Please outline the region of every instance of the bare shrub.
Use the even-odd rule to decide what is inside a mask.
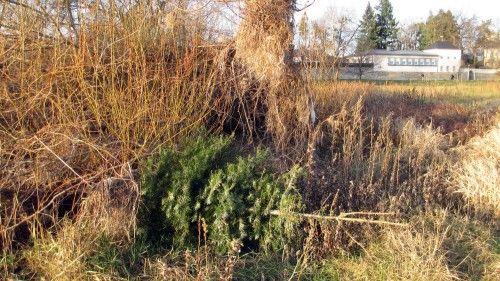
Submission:
[[[80,10],[77,28],[68,22],[68,1],[10,1],[1,6],[5,20],[2,24],[0,42],[2,56],[0,76],[0,168],[0,237],[2,251],[11,249],[12,241],[25,242],[30,239],[31,229],[41,226],[50,227],[57,225],[65,215],[73,218],[81,200],[96,186],[110,179],[123,177],[120,167],[127,162],[135,169],[140,159],[148,155],[163,143],[174,143],[181,137],[189,134],[205,123],[213,108],[214,70],[210,68],[209,59],[216,51],[210,48],[199,48],[206,30],[204,24],[192,25],[179,35],[179,27],[174,29],[157,24],[168,20],[170,13],[177,13],[174,25],[181,26],[190,9],[179,9],[175,5],[162,8],[145,2],[111,1],[103,3],[80,1],[75,9]],[[88,209],[96,211],[93,215],[107,217],[97,211],[111,202],[105,200]],[[136,186],[124,184],[124,193],[131,195],[137,193]]]

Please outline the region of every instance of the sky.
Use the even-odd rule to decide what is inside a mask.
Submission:
[[[459,13],[468,17],[475,15],[483,20],[492,19],[493,23],[497,28],[500,27],[500,0],[391,0],[395,16],[398,22],[405,24],[418,21],[425,21],[431,10],[435,15],[439,9],[450,10],[455,14]],[[325,11],[330,7],[334,7],[338,9],[349,11],[355,18],[360,19],[366,7],[368,0],[315,0],[313,4],[305,10],[310,20],[314,20],[319,18],[324,15]],[[305,4],[314,0],[298,0],[299,7],[303,7]],[[372,7],[378,6],[379,0],[370,0]],[[301,14],[296,15],[300,18]]]

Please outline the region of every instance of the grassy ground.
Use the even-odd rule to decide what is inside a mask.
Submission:
[[[389,93],[414,92],[426,102],[441,103],[454,103],[471,106],[477,105],[482,103],[486,104],[490,102],[498,102],[498,82],[490,81],[356,81],[352,82],[346,81],[341,82],[347,84],[352,83],[366,85],[381,92]],[[327,86],[333,82],[322,81],[319,85]],[[439,93],[437,96],[432,93]]]

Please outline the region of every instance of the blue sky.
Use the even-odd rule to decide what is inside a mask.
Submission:
[[[455,14],[458,13],[467,16],[477,15],[480,19],[492,19],[494,24],[498,27],[500,26],[500,0],[391,0],[394,9],[394,13],[397,20],[402,23],[407,23],[417,21],[424,21],[432,10],[435,14],[439,9],[450,10]],[[313,5],[306,9],[309,19],[316,19],[322,16],[329,7],[346,10],[359,19],[362,15],[367,4],[368,0],[315,0]],[[314,0],[298,0],[299,7]],[[378,6],[379,0],[370,0],[372,7]],[[302,16],[299,13],[298,17]]]

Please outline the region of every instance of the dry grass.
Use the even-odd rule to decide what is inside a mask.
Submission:
[[[147,256],[143,251],[131,250],[138,242],[135,236],[135,217],[139,199],[138,173],[141,163],[163,145],[176,145],[181,138],[191,136],[206,126],[209,132],[235,132],[242,143],[262,143],[273,148],[276,165],[283,169],[291,163],[305,165],[309,173],[302,186],[308,211],[324,215],[337,215],[343,212],[362,212],[370,219],[402,220],[415,212],[442,206],[451,207],[462,204],[460,193],[477,210],[498,215],[499,126],[490,128],[492,111],[497,110],[486,103],[499,98],[499,82],[440,84],[384,84],[345,82],[313,84],[290,63],[290,44],[294,36],[290,25],[292,1],[247,0],[245,14],[235,42],[214,46],[205,41],[210,23],[202,21],[187,25],[186,18],[196,13],[169,3],[163,9],[142,3],[133,6],[112,1],[114,7],[101,7],[82,1],[88,8],[87,16],[80,19],[78,32],[69,37],[68,26],[57,17],[65,8],[60,1],[47,16],[13,3],[5,6],[7,34],[0,38],[0,238],[2,277],[61,280],[139,278],[151,280],[231,279],[251,271],[258,280],[267,274],[282,279],[311,274],[310,267],[323,257],[338,254],[340,249],[359,249],[368,244],[381,229],[364,225],[310,220],[304,223],[305,245],[294,261],[260,256],[241,257],[238,252],[221,258],[202,245],[192,252]],[[438,228],[422,231],[418,229],[384,230],[381,244],[370,246],[362,262],[341,261],[343,277],[353,279],[375,276],[381,279],[446,280],[450,278],[498,278],[498,259],[475,240],[460,239],[469,235],[464,226],[455,232],[446,230],[442,218],[434,218]],[[443,250],[455,241],[470,247],[454,256]],[[470,141],[458,150],[459,160],[455,166],[450,150],[456,143]],[[477,255],[480,265],[464,257],[473,251],[489,253]],[[312,100],[319,124],[313,126],[311,118]],[[366,215],[367,212],[392,212],[394,216]],[[125,263],[132,255],[141,262]],[[32,6],[43,11],[44,1]],[[460,258],[472,265],[463,269]],[[51,36],[39,34],[48,30]]]
[[[491,98],[498,98],[498,94],[500,91],[500,83],[497,81],[483,81],[471,82],[455,81],[449,82],[445,81],[441,82],[434,82],[430,82],[402,83],[391,83],[383,85],[378,85],[376,86],[380,91],[392,93],[413,93],[420,97],[431,99],[437,99],[437,100],[446,98],[448,101],[463,101],[465,97],[476,98],[474,99]]]
[[[496,239],[493,226],[486,226],[476,220],[466,217],[454,215],[442,210],[437,212],[420,214],[410,220],[411,227],[406,229],[385,229],[380,236],[363,248],[360,255],[343,254],[336,258],[327,260],[319,268],[324,280],[332,279],[337,280],[497,280],[499,272],[495,269],[500,261],[500,256],[494,245]]]
[[[319,181],[312,184],[316,196],[321,196],[324,191],[322,202],[329,197],[333,200],[335,193],[339,192],[340,196],[347,196],[360,203],[346,203],[352,199],[343,198],[333,204],[338,208],[347,204],[350,211],[373,210],[377,209],[377,204],[385,204],[393,200],[404,201],[413,206],[424,206],[426,199],[431,197],[432,190],[438,190],[439,186],[430,178],[433,172],[442,171],[447,164],[445,153],[449,146],[448,139],[430,126],[422,126],[410,119],[394,119],[389,116],[376,120],[370,119],[363,113],[364,107],[364,101],[362,97],[353,105],[348,101],[337,114],[332,115],[321,124],[317,129],[315,141],[309,165],[317,168],[319,173],[325,173],[322,177],[324,182]],[[322,191],[322,187],[330,189]],[[386,203],[383,198],[388,199]],[[332,188],[341,188],[337,190]]]
[[[500,276],[500,271],[498,271],[498,266],[500,262],[500,253],[498,249],[499,236],[498,231],[498,223],[486,223],[473,217],[460,215],[447,215],[445,225],[448,229],[448,231],[443,244],[443,248],[446,252],[447,263],[449,268],[462,280],[497,280]],[[427,223],[430,224],[434,223],[431,216]]]
[[[235,58],[248,73],[246,75],[257,81],[264,91],[256,91],[248,98],[260,100],[260,107],[266,108],[265,119],[266,131],[281,150],[287,150],[291,147],[300,153],[310,127],[313,121],[311,117],[311,100],[309,88],[309,84],[302,75],[298,66],[293,64],[293,15],[296,1],[292,0],[278,1],[254,0],[246,0],[242,21],[238,29],[238,33],[235,42]],[[255,112],[258,101],[251,105],[251,112]]]
[[[487,213],[492,212],[496,217],[500,217],[500,123],[500,119],[497,114],[496,124],[487,133],[482,136],[477,136],[469,141],[465,146],[459,148],[460,161],[452,171],[451,183],[457,192],[463,194],[472,207],[478,211]]]
[[[119,276],[114,267],[100,268],[97,262],[91,260],[108,251],[110,247],[119,247],[132,241],[130,234],[134,225],[133,211],[127,208],[132,203],[120,202],[117,194],[110,195],[104,187],[100,189],[83,201],[83,205],[75,221],[66,220],[58,226],[58,230],[55,234],[42,228],[33,234],[35,238],[33,247],[24,251],[25,269],[33,274],[30,278],[45,278],[49,280],[80,280],[94,278],[117,279]],[[114,188],[127,189],[123,182],[122,186]],[[104,261],[112,263],[112,259]]]
[[[411,120],[394,119],[389,116],[377,120],[369,119],[362,113],[364,101],[362,97],[352,106],[349,101],[338,112],[319,124],[315,131],[309,147],[307,165],[309,175],[304,192],[309,211],[314,211],[328,215],[337,215],[341,213],[360,213],[381,212],[392,213],[394,216],[382,217],[376,214],[365,216],[369,220],[388,220],[401,219],[409,214],[443,205],[459,204],[460,200],[450,194],[443,181],[450,163],[446,153],[451,145],[448,138],[430,126],[422,126]],[[332,222],[310,222],[308,226],[308,235],[307,242],[313,255],[310,259],[334,254],[341,250],[359,248],[359,244],[370,240],[377,228],[366,225]]]
[[[321,119],[328,117],[329,112],[338,110],[344,102],[356,101],[358,96],[363,96],[365,100],[364,109],[364,114],[375,119],[391,114],[395,117],[406,118],[413,118],[418,124],[425,125],[432,124],[433,128],[440,130],[444,134],[451,134],[455,143],[463,143],[472,137],[484,133],[485,129],[496,123],[492,117],[500,104],[499,82],[480,81],[472,83],[458,82],[434,82],[390,83],[380,84],[365,82],[339,81],[338,82],[325,82],[314,84],[313,90]]]
[[[46,278],[50,280],[60,280],[83,279],[86,277],[86,266],[84,261],[90,254],[93,249],[93,246],[96,242],[96,231],[89,231],[89,228],[84,227],[80,228],[70,225],[63,225],[62,229],[58,232],[58,236],[54,237],[48,234],[44,237],[40,235],[31,250],[26,252],[25,255],[27,266],[31,271],[36,273],[41,278]]]
[[[243,16],[243,20],[239,28],[235,46],[236,52],[236,57],[242,61],[244,65],[251,70],[258,80],[271,81],[272,84],[286,79],[286,75],[291,75],[291,52],[290,48],[293,42],[293,26],[291,23],[293,16],[294,0],[279,1],[247,0],[245,3],[245,8]]]
[[[99,183],[81,203],[77,216],[72,220],[66,219],[56,226],[57,231],[44,229],[43,225],[32,232],[34,245],[23,253],[26,264],[26,269],[33,273],[35,278],[45,278],[51,280],[76,280],[92,278],[113,278],[119,276],[112,267],[108,268],[108,272],[104,272],[99,266],[97,258],[104,252],[122,247],[134,239],[130,235],[134,233],[135,223],[135,211],[138,189],[129,167],[122,167],[122,178],[109,178]],[[103,262],[114,262],[107,257]]]
[[[444,252],[441,248],[444,238],[444,233],[439,232],[443,230],[427,231],[403,230],[401,231],[386,231],[380,244],[374,244],[367,248],[365,255],[361,260],[345,261],[341,261],[337,268],[339,272],[333,273],[339,275],[339,280],[412,280],[416,281],[433,280],[454,280],[456,277],[448,268],[446,264],[446,257]]]
[[[498,121],[492,116],[496,109],[476,114],[481,108],[471,109],[457,105],[459,114],[453,112],[447,104],[437,106],[427,99],[401,87],[403,92],[390,92],[391,85],[345,82],[341,82],[317,84],[314,88],[320,119],[324,121],[318,125],[310,140],[307,163],[309,172],[306,195],[310,210],[320,210],[328,214],[338,214],[342,212],[394,212],[404,216],[417,210],[431,210],[439,206],[455,208],[463,206],[463,197],[454,192],[457,187],[447,183],[446,178],[456,178],[453,166],[454,160],[452,149],[456,144],[467,140],[472,136],[486,131]],[[355,241],[362,242],[372,235],[370,228],[332,223],[324,223],[312,226],[312,243],[319,253],[330,254],[337,251],[338,245],[359,247]],[[476,177],[478,181],[484,181],[495,187],[499,184],[490,181],[485,173]],[[444,96],[448,94],[447,90],[435,94]],[[496,84],[486,83],[490,88],[495,89]],[[484,87],[478,84],[477,92]],[[444,125],[436,120],[445,120]],[[464,124],[454,128],[453,124]],[[478,171],[475,167],[470,166],[471,170]],[[498,98],[499,93],[495,92],[494,97]],[[429,106],[435,107],[429,113]]]

